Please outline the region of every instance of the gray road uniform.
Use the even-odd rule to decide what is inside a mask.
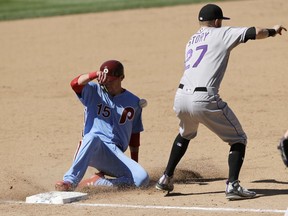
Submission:
[[[218,93],[220,85],[226,70],[231,50],[238,45],[245,42],[245,34],[248,28],[223,27],[219,28],[207,27],[201,27],[198,32],[191,37],[186,46],[185,55],[185,70],[175,97],[174,104],[174,110],[180,120],[180,127],[179,131],[181,136],[189,140],[193,138],[197,135],[197,130],[200,122],[220,137],[225,142],[231,145],[235,143],[241,143],[246,144],[246,135],[234,113],[220,97]]]
[[[190,140],[194,138],[197,134],[198,127],[200,123],[204,125],[213,132],[219,136],[222,140],[230,145],[228,160],[229,171],[226,183],[225,193],[227,200],[232,200],[252,198],[256,196],[256,192],[248,190],[240,185],[239,176],[244,159],[246,150],[247,138],[236,116],[224,101],[220,97],[218,92],[227,67],[231,50],[241,43],[244,43],[249,40],[262,39],[272,36],[281,35],[282,30],[288,31],[282,25],[275,25],[272,29],[252,27],[222,27],[222,21],[231,19],[223,16],[222,10],[218,5],[212,4],[207,4],[199,10],[198,20],[201,27],[196,34],[192,35],[186,46],[185,53],[185,68],[174,101],[174,109],[180,121],[180,126],[179,133],[173,142],[168,162],[164,172],[155,186],[157,189],[170,192],[174,190],[173,178],[176,167],[187,150]],[[211,152],[212,157],[215,152]]]

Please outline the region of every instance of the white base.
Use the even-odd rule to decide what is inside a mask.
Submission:
[[[85,199],[88,197],[87,193],[73,192],[66,192],[52,191],[50,192],[49,192],[38,194],[32,196],[26,197],[26,203],[33,203],[52,204],[62,204],[69,203]]]

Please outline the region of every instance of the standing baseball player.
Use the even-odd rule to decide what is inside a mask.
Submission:
[[[218,92],[222,80],[226,70],[231,50],[241,43],[245,43],[249,40],[262,39],[281,34],[282,30],[287,30],[280,25],[276,25],[272,28],[244,27],[222,27],[222,21],[230,19],[223,16],[222,10],[219,6],[212,4],[207,4],[200,10],[198,20],[199,18],[200,29],[191,37],[186,46],[185,55],[185,68],[174,101],[174,109],[180,121],[179,126],[179,133],[176,137],[172,147],[169,160],[163,176],[159,180],[156,186],[157,189],[170,192],[174,189],[173,182],[173,175],[176,167],[186,151],[190,140],[196,137],[199,124],[202,124],[219,136],[222,140],[230,145],[230,150],[228,159],[229,173],[226,188],[226,197],[228,200],[251,198],[257,194],[240,186],[238,178],[245,154],[247,138],[236,116],[225,102],[220,97]],[[212,157],[214,152],[211,152]]]
[[[57,182],[55,186],[56,190],[61,191],[72,191],[78,186],[134,186],[138,187],[145,186],[149,183],[149,177],[146,171],[137,163],[138,159],[138,151],[140,144],[140,134],[143,130],[142,117],[142,109],[139,103],[140,99],[129,91],[123,88],[121,83],[124,78],[124,68],[121,62],[114,60],[110,60],[103,63],[98,71],[80,75],[75,78],[71,81],[71,86],[74,91],[85,108],[85,121],[81,145],[75,155],[72,165],[64,176],[62,181]],[[81,181],[89,165],[100,171],[88,179]],[[124,154],[129,145],[132,159],[128,157]],[[99,83],[90,82],[96,78]],[[114,178],[106,178],[105,175],[110,176]]]

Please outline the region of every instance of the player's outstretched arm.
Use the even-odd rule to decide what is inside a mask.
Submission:
[[[272,27],[274,28],[263,28],[255,27],[256,31],[256,39],[263,39],[269,37],[273,37],[277,35],[277,34],[282,35],[282,30],[287,31],[287,29],[281,25],[276,25],[274,26]]]

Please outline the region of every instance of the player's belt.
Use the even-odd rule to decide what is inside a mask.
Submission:
[[[197,87],[193,90],[196,91],[198,91],[207,92],[207,88],[205,87]],[[182,84],[180,83],[178,88],[183,89],[184,88],[184,84]]]

